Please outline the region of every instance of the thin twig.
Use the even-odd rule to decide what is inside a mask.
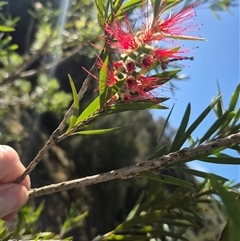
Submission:
[[[45,51],[48,47],[50,41],[52,37],[52,33],[45,41],[42,46],[36,53],[31,56],[26,60],[24,60],[20,66],[19,66],[17,70],[13,71],[8,77],[2,79],[1,83],[0,81],[0,86],[1,86],[10,82],[14,80],[19,77],[20,77],[20,74],[38,59],[39,59],[42,54],[44,54]]]
[[[155,159],[150,161],[144,161],[134,165],[114,170],[108,172],[73,180],[50,185],[38,188],[31,189],[29,192],[29,198],[34,198],[40,196],[54,193],[71,189],[95,184],[105,182],[116,179],[127,179],[135,177],[140,176],[139,173],[150,170],[155,169],[163,169],[170,165],[180,161],[188,160],[192,160],[196,157],[200,155],[208,155],[214,150],[221,148],[225,148],[230,146],[234,144],[240,144],[240,132],[229,136],[224,138],[220,138],[200,146],[192,148],[186,148]]]
[[[33,77],[37,75],[41,72],[45,71],[50,70],[53,68],[56,68],[62,64],[67,61],[75,55],[79,53],[80,55],[80,49],[81,51],[82,47],[77,47],[77,48],[71,51],[71,53],[63,57],[62,59],[55,63],[47,64],[41,66],[37,69],[33,69],[25,71],[19,74],[19,77],[24,78],[29,78]]]
[[[18,183],[22,182],[27,175],[32,171],[33,171],[42,158],[55,144],[59,142],[59,141],[58,137],[63,133],[61,132],[65,129],[68,119],[72,116],[74,109],[73,103],[72,105],[68,110],[64,116],[63,119],[57,128],[52,134],[45,145],[43,147],[39,152],[36,157],[32,160],[22,175],[17,178],[15,182]],[[81,88],[78,94],[78,97],[79,101],[83,98],[84,94],[87,90],[89,85],[92,78],[89,74],[86,79],[85,79]],[[90,70],[91,71],[93,71],[95,67],[95,62]],[[65,138],[69,135],[65,135],[64,138]]]

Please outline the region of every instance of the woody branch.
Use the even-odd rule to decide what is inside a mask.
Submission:
[[[116,179],[127,179],[139,176],[141,172],[147,171],[155,169],[163,169],[170,165],[175,163],[179,161],[188,161],[193,159],[200,155],[206,156],[210,155],[212,151],[221,148],[225,148],[229,147],[234,144],[240,144],[240,132],[229,136],[224,138],[220,138],[205,144],[192,148],[186,148],[152,160],[150,161],[145,161],[126,167],[95,175],[73,180],[50,185],[38,188],[31,189],[29,192],[29,198],[33,198],[44,195],[51,194],[53,193],[91,185],[99,183],[105,182]]]

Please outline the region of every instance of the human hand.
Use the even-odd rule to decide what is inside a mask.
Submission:
[[[30,179],[28,175],[20,184],[14,183],[17,178],[24,172],[25,168],[21,162],[17,153],[14,149],[8,146],[4,145],[0,145],[0,219],[7,221],[11,220],[17,213],[22,206],[27,202],[28,198],[28,192],[26,191],[30,189]]]

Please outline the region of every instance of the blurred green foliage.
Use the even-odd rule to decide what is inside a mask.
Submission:
[[[131,180],[120,180],[40,198],[31,201],[21,211],[11,227],[7,227],[7,223],[0,222],[0,236],[4,241],[10,238],[26,239],[69,239],[72,235],[74,240],[109,240],[204,240],[235,241],[238,236],[238,219],[240,211],[238,185],[227,181],[222,177],[186,168],[186,165],[179,162],[180,166],[141,174],[144,177]],[[1,122],[0,137],[3,144],[8,144],[16,148],[23,162],[26,166],[39,151],[58,124],[72,100],[72,96],[67,74],[71,76],[78,91],[87,74],[82,68],[90,69],[93,63],[96,50],[93,46],[98,46],[100,33],[104,16],[103,12],[111,15],[112,8],[122,17],[120,10],[121,5],[129,15],[136,5],[141,5],[141,1],[113,1],[97,1],[97,9],[93,1],[66,1],[67,7],[66,16],[61,10],[63,2],[56,0],[50,1],[44,0],[20,1],[11,0],[0,3],[2,14],[0,18],[0,52]],[[187,107],[177,132],[171,128],[168,119],[155,121],[147,111],[126,112],[103,117],[93,123],[94,127],[102,129],[122,126],[132,123],[133,127],[101,136],[75,136],[54,147],[43,159],[31,176],[32,185],[35,187],[112,170],[144,160],[150,156],[158,157],[180,149],[188,140],[190,148],[239,131],[239,84],[225,110],[219,94],[213,101],[199,116],[193,123],[189,125],[191,106]],[[210,156],[195,157],[200,160],[224,164],[239,164],[239,158],[228,155],[222,150],[218,150]],[[194,139],[192,133],[210,112],[214,108],[217,119],[201,137]],[[79,108],[83,110],[94,98],[95,83],[92,83]],[[211,8],[216,11],[228,9],[236,1],[211,2]],[[240,149],[238,144],[229,147],[239,154]],[[64,15],[66,19],[62,26],[58,23]],[[193,176],[203,177],[205,181],[199,182]],[[229,220],[224,228],[227,219]],[[46,200],[44,205],[42,200]]]

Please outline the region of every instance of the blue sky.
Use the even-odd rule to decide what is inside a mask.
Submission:
[[[239,18],[239,7],[231,8],[229,12],[218,13],[222,20],[218,20],[208,8],[204,7],[200,7],[195,10],[197,11],[196,22],[203,24],[200,30],[200,36],[206,38],[207,42],[184,42],[185,48],[198,46],[198,49],[193,49],[195,61],[180,63],[191,67],[185,67],[181,73],[186,74],[190,77],[188,80],[180,82],[174,82],[179,90],[176,90],[170,101],[166,102],[167,106],[171,108],[174,102],[175,106],[170,119],[170,124],[175,128],[179,127],[180,122],[189,101],[192,107],[190,123],[195,120],[198,116],[210,103],[212,98],[217,95],[217,80],[223,95],[223,101],[227,109],[229,100],[239,81],[239,70],[240,66],[239,61],[239,45],[240,41]],[[240,182],[240,167],[235,165],[219,165],[195,161],[190,163],[191,168],[218,174],[236,182]],[[213,122],[216,119],[214,113],[210,113],[210,115],[194,133],[194,137],[201,137]],[[170,111],[151,111],[155,119],[161,116],[166,117]],[[165,94],[169,97],[169,92]]]

